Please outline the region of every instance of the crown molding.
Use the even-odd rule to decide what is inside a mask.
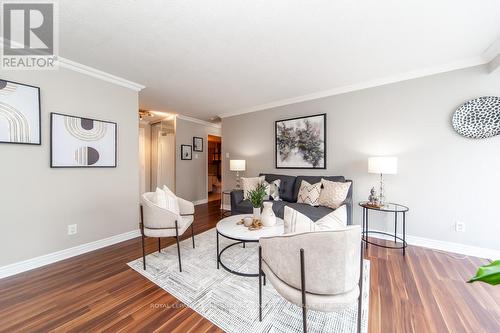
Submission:
[[[392,76],[385,77],[344,86],[286,99],[279,100],[264,104],[259,105],[218,115],[221,118],[225,118],[258,111],[314,100],[342,94],[390,84],[409,80],[457,70],[485,64],[492,60],[485,53],[480,56],[464,59],[463,60],[421,70],[412,71]]]
[[[179,114],[177,114],[176,117],[177,118],[188,121],[203,125],[212,127],[220,129],[222,125],[218,124],[212,123],[206,121],[191,117]]]
[[[94,68],[89,66],[84,65],[74,61],[58,56],[58,65],[63,68],[67,69],[87,75],[105,81],[124,87],[131,89],[138,92],[145,88],[145,86],[125,79],[108,73]]]

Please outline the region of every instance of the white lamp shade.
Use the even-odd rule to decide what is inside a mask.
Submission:
[[[369,157],[368,162],[368,173],[387,174],[397,174],[397,166],[398,162],[397,157],[388,157],[385,156],[381,157]]]
[[[230,171],[245,171],[246,167],[246,161],[244,160],[230,160]]]

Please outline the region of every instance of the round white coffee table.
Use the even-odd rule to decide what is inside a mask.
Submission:
[[[252,216],[249,214],[243,214],[241,215],[235,215],[224,218],[218,222],[216,226],[217,238],[217,270],[221,265],[227,271],[236,275],[248,277],[257,277],[259,273],[245,273],[236,271],[226,266],[221,259],[222,253],[230,247],[240,244],[245,248],[245,243],[250,242],[258,242],[261,237],[265,237],[282,235],[284,232],[284,223],[282,219],[277,217],[277,223],[271,227],[264,227],[258,230],[251,231],[243,225],[237,225],[237,222],[241,220],[242,218]],[[235,240],[236,242],[227,246],[220,251],[219,250],[219,235],[232,240]]]

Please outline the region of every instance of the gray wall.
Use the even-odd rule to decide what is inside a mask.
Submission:
[[[354,201],[367,200],[371,186],[377,186],[378,176],[367,173],[367,157],[374,155],[394,155],[399,157],[399,171],[397,175],[386,176],[387,199],[410,206],[407,232],[411,235],[500,250],[498,238],[500,231],[499,191],[500,177],[500,136],[483,140],[474,140],[463,138],[454,132],[450,122],[453,111],[462,103],[471,98],[487,95],[500,95],[500,75],[488,74],[486,66],[481,66],[316,100],[223,119],[223,154],[230,153],[230,159],[247,159],[247,176],[253,176],[261,172],[276,172],[286,174],[344,175],[354,181]],[[281,119],[327,112],[328,170],[275,170],[274,165],[274,121]],[[226,189],[234,186],[235,175],[228,170],[229,159],[225,158],[223,177]],[[378,218],[370,227],[384,229],[394,225],[386,218]],[[458,233],[453,230],[455,221],[466,222],[466,233]],[[361,210],[356,205],[354,223],[361,223]]]
[[[38,86],[41,91],[42,131],[42,146],[0,144],[0,185],[1,228],[0,237],[0,266],[90,242],[137,229],[138,225],[139,174],[138,159],[138,92],[62,68],[56,71],[3,71],[0,78]],[[118,123],[118,168],[60,169],[51,169],[49,164],[50,134],[50,111],[112,121]],[[78,233],[71,236],[67,235],[67,224],[78,224]]]
[[[177,117],[176,122],[176,194],[184,199],[192,201],[198,201],[207,200],[208,195],[207,186],[207,172],[208,167],[207,156],[207,138],[209,134],[214,135],[220,135],[220,129],[209,125],[205,125],[190,121]],[[204,138],[204,143],[203,152],[197,152],[193,151],[193,160],[181,160],[181,144],[192,145],[194,136]]]

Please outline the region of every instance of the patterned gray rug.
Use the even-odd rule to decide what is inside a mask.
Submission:
[[[217,271],[216,264],[216,230],[212,229],[204,233],[195,236],[196,249],[192,249],[191,238],[181,242],[181,251],[183,272],[179,273],[176,244],[164,249],[160,253],[156,252],[146,256],[147,270],[142,269],[142,258],[131,261],[128,265],[228,333],[283,332],[302,332],[302,309],[290,303],[280,296],[269,283],[263,289],[263,322],[258,321],[258,277],[240,277],[225,271],[222,267]],[[334,313],[326,313],[309,311],[307,316],[308,332],[356,332],[357,304],[353,304],[349,309]],[[238,245],[230,248],[223,253],[222,260],[228,266],[239,271],[255,273],[258,269],[258,258],[257,243],[247,243],[246,249]],[[363,307],[362,312],[363,332],[367,331],[369,292],[369,261],[365,260],[363,291]],[[234,242],[220,237],[221,248]]]

